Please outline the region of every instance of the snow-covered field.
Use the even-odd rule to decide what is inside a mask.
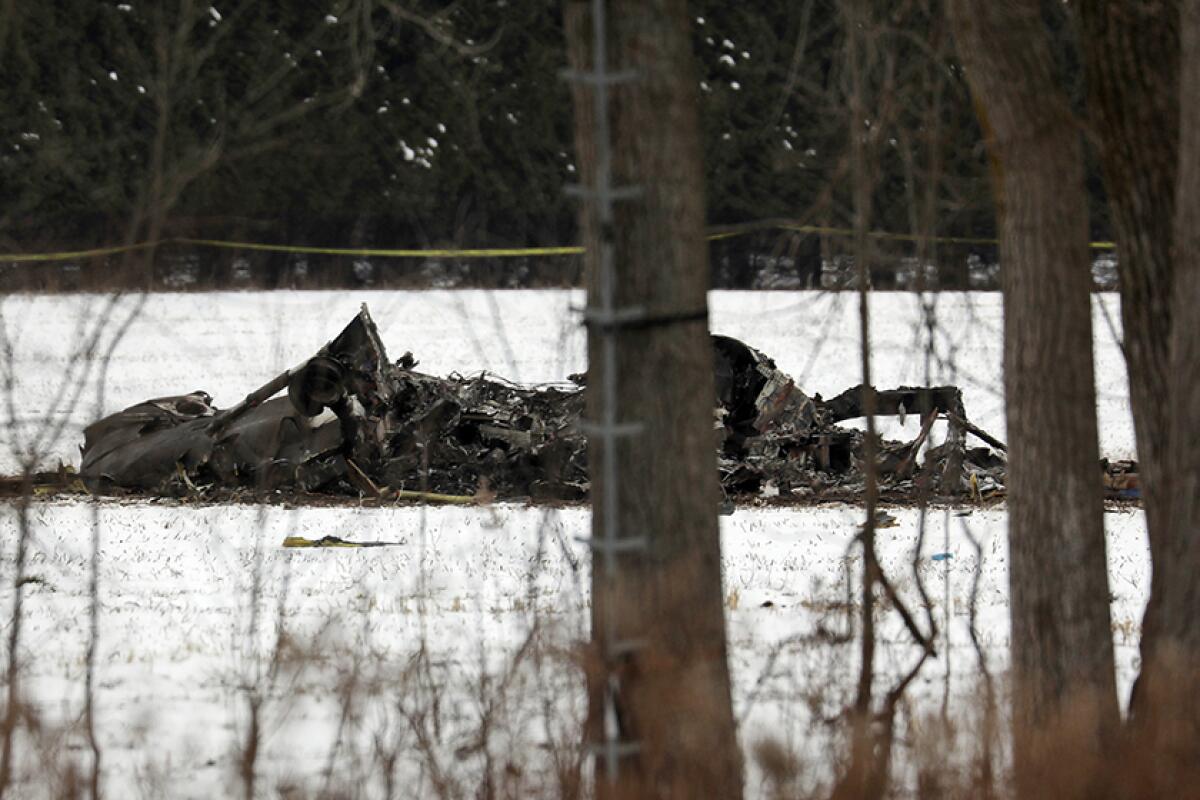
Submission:
[[[450,783],[470,796],[490,778],[509,796],[559,795],[564,762],[578,751],[582,698],[573,645],[587,637],[587,604],[586,511],[524,508],[269,508],[71,501],[33,503],[20,657],[22,685],[44,725],[21,765],[26,797],[63,763],[90,764],[90,751],[80,733],[89,636],[92,541],[99,537],[95,723],[109,797],[215,797],[236,793],[252,707],[257,706],[262,748],[256,760],[261,796],[311,796],[323,788],[368,797],[390,796],[429,794]],[[46,464],[74,460],[81,424],[147,397],[204,388],[224,407],[321,346],[367,301],[393,358],[410,349],[429,373],[489,371],[526,382],[553,381],[584,367],[582,334],[570,309],[579,293],[522,291],[164,295],[122,300],[106,321],[103,297],[8,297],[0,303],[10,356],[13,402],[0,408],[0,472],[13,472],[33,444]],[[812,640],[818,628],[843,630],[848,576],[856,575],[861,556],[849,546],[862,516],[854,507],[740,510],[721,521],[734,700],[744,746],[769,737],[797,750],[808,781],[827,779],[837,742],[818,716],[834,713],[854,688],[856,649]],[[967,626],[971,586],[978,575],[978,625],[991,670],[1002,679],[1007,662],[1007,556],[1004,509],[930,512],[918,552],[919,512],[894,509],[897,526],[880,530],[881,560],[905,599],[918,603],[913,557],[942,631],[939,651],[911,690],[917,716],[939,712],[947,684],[954,712],[967,717],[979,709],[978,672]],[[741,338],[769,354],[809,392],[835,393],[858,382],[856,300],[849,294],[719,292],[712,295],[713,330]],[[938,297],[929,379],[961,384],[972,420],[1003,437],[998,294]],[[1138,627],[1148,588],[1148,563],[1141,513],[1106,513],[1114,627],[1122,693],[1133,675]],[[926,377],[925,319],[915,296],[895,294],[872,298],[876,384],[920,383]],[[1097,298],[1096,350],[1102,449],[1110,457],[1133,456],[1123,363],[1106,319],[1118,317],[1115,297]],[[878,684],[885,689],[916,654],[895,614],[883,612]],[[14,507],[0,509],[0,609],[10,609],[18,523]],[[387,548],[296,550],[279,546],[290,534],[397,542]],[[104,320],[90,350],[78,347],[97,320]],[[763,789],[750,757],[749,789]]]

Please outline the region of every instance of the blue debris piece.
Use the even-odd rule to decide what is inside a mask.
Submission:
[[[951,558],[953,554],[948,552],[940,552],[932,555],[931,558],[934,561],[943,561],[947,560]]]

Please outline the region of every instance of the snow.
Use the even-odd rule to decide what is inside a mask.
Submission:
[[[18,770],[22,796],[34,797],[57,763],[87,767],[90,752],[80,732],[89,627],[92,539],[98,537],[99,618],[96,663],[96,724],[109,796],[207,797],[235,795],[251,699],[260,697],[259,791],[263,796],[351,787],[365,797],[384,796],[384,755],[397,753],[393,776],[402,796],[432,793],[431,759],[471,794],[491,767],[517,796],[557,796],[555,758],[577,746],[583,700],[575,646],[587,637],[588,511],[500,505],[478,508],[289,508],[74,500],[32,503],[20,655],[23,690],[41,716],[40,751],[26,740]],[[585,298],[572,291],[350,291],[344,292],[184,294],[110,300],[97,295],[9,296],[0,303],[14,377],[12,404],[1,408],[0,448],[4,472],[14,471],[38,431],[40,462],[72,461],[85,422],[151,396],[207,389],[223,407],[318,349],[367,301],[393,359],[409,349],[432,374],[485,370],[526,382],[551,382],[584,368],[584,338],[574,311]],[[834,713],[854,690],[857,648],[810,640],[817,628],[846,629],[845,599],[862,562],[854,541],[862,510],[836,506],[804,509],[740,509],[722,520],[723,564],[735,711],[744,748],[768,738],[798,745],[808,781],[828,780],[837,733],[816,716]],[[916,715],[938,712],[944,686],[962,715],[978,708],[978,673],[968,630],[971,586],[979,577],[977,630],[1001,688],[1007,666],[1008,616],[1004,509],[932,509],[924,520],[916,509],[889,509],[897,525],[879,530],[880,562],[925,623],[912,566],[914,559],[941,633],[938,654],[910,689]],[[935,330],[926,365],[925,318],[915,295],[872,296],[873,369],[879,386],[949,380],[963,386],[968,413],[979,426],[1003,437],[999,295],[945,294],[932,298]],[[806,391],[830,396],[858,382],[857,301],[853,295],[806,292],[713,292],[712,330],[741,338],[772,356]],[[1135,672],[1139,626],[1150,580],[1142,513],[1105,514],[1118,678],[1123,697]],[[1115,296],[1096,298],[1096,353],[1102,450],[1112,458],[1133,455],[1123,362],[1103,315],[1119,318]],[[907,668],[916,652],[895,614],[881,610],[876,684],[884,688]],[[290,535],[395,542],[382,548],[298,550],[279,546]],[[18,509],[0,505],[0,570],[13,576]],[[752,758],[747,758],[749,796],[766,792]],[[15,594],[9,578],[0,581],[0,608],[10,609]],[[478,746],[484,718],[491,734]]]
[[[35,535],[26,573],[40,579],[25,590],[24,685],[46,722],[67,725],[81,709],[88,626],[89,537],[98,529],[101,544],[97,722],[110,794],[125,797],[142,770],[168,767],[180,798],[232,794],[237,767],[234,751],[246,731],[248,687],[262,686],[265,735],[260,767],[266,781],[320,782],[341,714],[336,688],[354,668],[385,684],[377,703],[419,702],[412,689],[392,683],[420,651],[433,663],[447,704],[437,751],[448,758],[474,738],[479,714],[469,706],[482,672],[499,673],[532,629],[550,630],[550,644],[565,649],[587,637],[587,556],[575,537],[587,534],[587,511],[533,509],[504,505],[483,509],[185,507],[147,503],[120,505],[74,501],[34,504],[31,521]],[[791,735],[807,740],[811,754],[832,746],[829,730],[816,724],[806,698],[819,687],[828,714],[854,689],[856,648],[803,642],[819,623],[840,631],[846,624],[838,608],[862,562],[852,542],[862,512],[847,506],[815,509],[739,511],[721,521],[735,710],[743,743]],[[937,709],[950,660],[951,695],[969,707],[978,687],[967,625],[972,581],[981,571],[977,622],[993,674],[1004,675],[1008,634],[1003,510],[976,510],[963,517],[947,510],[931,512],[918,561],[938,625],[950,614],[949,642],[911,691],[919,707]],[[1107,514],[1115,632],[1122,694],[1126,694],[1136,658],[1136,629],[1146,597],[1148,563],[1140,513]],[[569,729],[583,712],[576,672],[544,664],[507,706],[512,719],[535,718],[547,700],[559,725]],[[907,601],[918,601],[910,569],[919,521],[916,510],[893,510],[898,525],[880,531],[880,560]],[[878,683],[885,687],[901,673],[914,653],[895,614],[883,615]],[[558,743],[539,724],[511,733],[530,782],[550,771],[545,749]],[[391,548],[300,550],[279,547],[285,535],[328,536],[398,542]],[[266,676],[280,629],[295,650],[274,682]],[[365,750],[375,730],[365,723],[342,747]],[[408,749],[398,771],[415,781],[420,758]],[[0,607],[10,608],[12,587],[0,587]],[[5,538],[12,539],[13,511],[4,510]],[[482,768],[475,758],[458,765],[467,775]],[[12,545],[5,549],[4,568],[11,575]],[[981,564],[967,534],[981,545]]]

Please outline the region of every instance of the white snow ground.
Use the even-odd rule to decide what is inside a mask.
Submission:
[[[42,733],[23,748],[21,796],[48,796],[56,764],[88,765],[91,754],[80,732],[89,626],[91,537],[99,536],[99,598],[95,721],[109,797],[214,797],[238,791],[239,752],[256,701],[264,744],[257,763],[262,796],[353,788],[349,796],[387,796],[386,774],[398,798],[431,793],[440,780],[471,794],[492,774],[512,796],[558,795],[556,762],[577,749],[582,700],[572,644],[586,638],[588,561],[575,537],[586,534],[588,512],[500,505],[481,509],[263,508],[71,501],[33,503],[19,656],[24,690],[43,720]],[[53,408],[50,430],[39,443],[42,463],[72,460],[85,421],[152,396],[204,388],[223,406],[315,351],[367,301],[393,358],[410,348],[429,372],[488,370],[525,381],[551,381],[583,368],[583,337],[569,308],[583,299],[571,292],[348,292],[157,295],[145,299],[113,351],[103,382],[99,373],[113,333],[137,301],[122,299],[89,353],[74,346],[104,312],[103,297],[8,297],[0,305],[11,353],[12,403],[0,409],[0,472],[15,471],[41,421],[29,409]],[[741,510],[721,521],[734,701],[744,747],[770,737],[798,750],[804,783],[827,780],[837,742],[816,716],[835,712],[854,689],[857,649],[805,640],[820,627],[842,630],[847,576],[857,574],[859,554],[849,547],[862,513],[853,507]],[[904,597],[917,603],[914,555],[936,620],[950,619],[949,640],[911,689],[917,716],[939,712],[947,681],[953,711],[967,719],[979,708],[978,673],[967,626],[971,584],[979,576],[977,626],[993,673],[1003,680],[1008,639],[1005,513],[931,511],[919,553],[917,511],[893,510],[898,525],[880,531],[881,560]],[[851,294],[719,292],[712,295],[713,330],[737,336],[768,353],[807,390],[831,395],[858,382],[856,302]],[[1002,437],[999,296],[966,294],[937,298],[933,380],[960,383],[972,419]],[[1143,517],[1136,513],[1106,513],[1114,630],[1122,695],[1134,673],[1138,629],[1149,583]],[[913,295],[873,297],[876,384],[920,383],[924,377],[921,312]],[[1097,299],[1097,364],[1102,450],[1112,458],[1134,454],[1123,364],[1104,316],[1117,317],[1116,299]],[[916,654],[895,614],[883,614],[877,683],[883,690]],[[17,509],[0,506],[0,609],[12,608]],[[399,542],[386,549],[304,551],[279,547],[289,534]],[[752,758],[748,760],[751,795],[764,789]]]

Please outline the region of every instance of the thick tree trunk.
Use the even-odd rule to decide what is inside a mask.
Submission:
[[[1093,371],[1087,214],[1079,130],[1058,83],[1037,0],[1001,3],[973,3],[957,0],[949,5],[958,47],[974,95],[994,168],[993,179],[1000,219],[1000,243],[1005,315],[1005,386],[1009,444],[1008,474],[1014,754],[1018,796],[1082,797],[1091,795],[1089,783],[1118,721],[1102,515]]]
[[[1171,583],[1192,580],[1171,560],[1169,536],[1172,471],[1165,465],[1172,436],[1167,402],[1171,370],[1169,349],[1172,326],[1173,242],[1179,133],[1179,0],[1140,0],[1136,2],[1085,0],[1079,4],[1080,42],[1087,74],[1089,110],[1117,240],[1123,328],[1143,498],[1153,562],[1153,595],[1172,591]],[[1157,644],[1161,606],[1156,597],[1148,606],[1143,625],[1143,664]],[[1139,690],[1131,702],[1135,716],[1144,696]]]
[[[1184,0],[1181,17],[1182,44],[1179,105],[1181,111],[1174,242],[1175,249],[1170,366],[1167,382],[1169,401],[1162,404],[1168,427],[1165,470],[1170,479],[1165,505],[1165,525],[1157,540],[1151,599],[1143,627],[1142,670],[1131,709],[1130,744],[1141,756],[1135,782],[1142,796],[1172,796],[1180,787],[1200,785],[1200,600],[1200,381],[1196,372],[1200,359],[1200,107],[1195,100],[1200,96],[1200,0]]]
[[[741,797],[741,761],[735,733],[727,659],[717,511],[718,491],[712,423],[714,397],[713,358],[706,327],[708,274],[697,97],[684,0],[611,0],[608,4],[608,51],[613,70],[635,69],[636,81],[611,89],[613,183],[641,186],[641,195],[617,202],[612,226],[598,226],[594,203],[583,213],[582,226],[587,238],[586,277],[589,311],[598,309],[603,293],[599,254],[605,238],[615,251],[615,306],[645,312],[642,321],[608,331],[593,323],[589,331],[588,417],[602,420],[604,381],[617,380],[617,418],[644,425],[639,433],[619,440],[615,486],[603,476],[604,442],[594,435],[588,453],[592,467],[593,537],[602,541],[610,517],[605,498],[617,492],[615,514],[621,538],[645,537],[646,549],[621,553],[612,572],[599,551],[593,561],[592,625],[595,659],[589,671],[589,740],[601,743],[614,726],[622,741],[640,745],[636,754],[620,759],[617,783],[609,783],[606,759],[597,758],[598,797]],[[598,161],[591,88],[576,87],[576,144],[586,184],[595,187]],[[568,8],[567,27],[573,67],[592,63],[586,55],[590,31],[577,8]],[[616,337],[616,369],[610,372],[603,356],[604,337]]]
[[[1146,515],[1152,555],[1152,588],[1142,627],[1142,670],[1131,698],[1128,734],[1135,793],[1160,796],[1200,780],[1200,676],[1200,629],[1194,623],[1200,608],[1197,576],[1200,572],[1200,384],[1194,373],[1200,358],[1200,266],[1200,115],[1195,102],[1200,86],[1200,22],[1196,0],[1146,0],[1134,4],[1086,0],[1079,7],[1091,111],[1117,234],[1125,340]]]

